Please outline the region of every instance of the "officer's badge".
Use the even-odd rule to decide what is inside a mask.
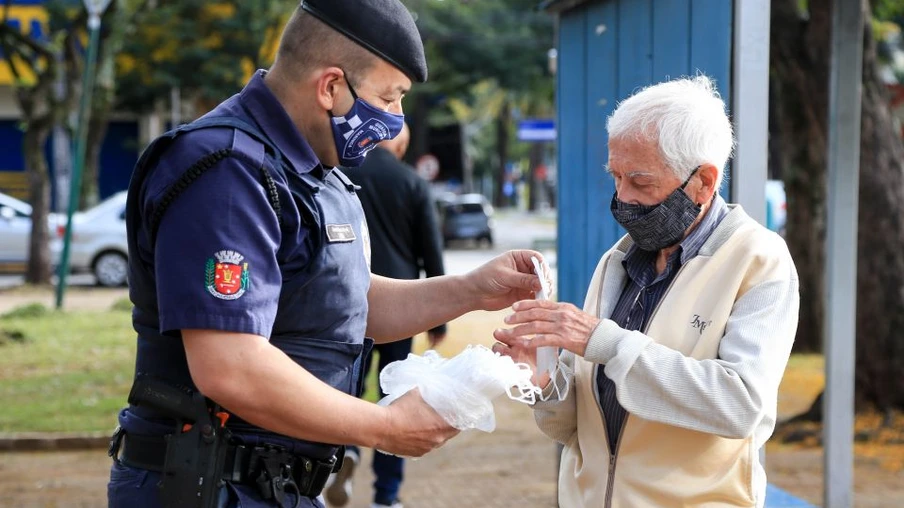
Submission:
[[[206,286],[209,293],[218,298],[226,300],[234,300],[240,298],[248,288],[250,283],[248,263],[242,263],[244,256],[233,250],[222,250],[214,254],[216,261],[212,258],[208,259],[206,265]]]

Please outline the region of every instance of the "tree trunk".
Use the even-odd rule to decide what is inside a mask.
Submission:
[[[47,226],[50,203],[50,191],[48,167],[43,152],[43,147],[49,133],[49,129],[32,126],[25,133],[23,140],[23,149],[25,157],[25,163],[29,187],[29,202],[32,207],[32,233],[30,237],[28,259],[25,276],[26,283],[33,284],[49,284],[51,277],[51,267],[49,247],[50,234]]]
[[[498,207],[502,207],[509,204],[504,193],[504,188],[506,181],[506,164],[508,159],[509,135],[509,126],[511,119],[511,103],[506,99],[503,104],[496,122],[497,152],[497,169],[494,193],[494,205]],[[515,193],[518,189],[515,185]]]
[[[97,204],[100,198],[99,187],[100,154],[112,111],[112,97],[103,104],[99,104],[91,114],[88,126],[87,143],[81,185],[80,205],[81,209],[87,209]],[[106,93],[113,94],[112,89],[96,94],[99,96]]]
[[[856,384],[856,400],[860,405],[871,404],[882,410],[904,407],[904,377],[900,370],[904,362],[904,247],[904,144],[895,129],[889,112],[890,96],[879,76],[876,49],[869,15],[865,23],[864,40],[860,172],[858,235],[858,246]],[[865,13],[869,13],[869,4],[864,0]]]
[[[786,236],[789,249],[796,263],[800,278],[801,296],[800,316],[795,351],[821,351],[823,332],[824,306],[826,152],[831,15],[828,0],[813,0],[809,2],[810,13],[809,20],[803,20],[798,12],[798,0],[773,0],[771,15],[771,64],[773,75],[771,94],[775,97],[778,115],[775,121],[778,132],[772,139],[783,138],[778,154],[783,170],[787,201],[787,217]]]
[[[894,129],[889,112],[889,96],[879,77],[870,17],[866,16],[864,38],[859,226],[858,247],[856,377],[856,401],[858,408],[873,406],[881,410],[904,407],[904,378],[897,369],[904,363],[904,252],[901,248],[904,243],[904,144]],[[825,222],[826,143],[829,83],[828,78],[831,41],[831,12],[829,0],[810,0],[808,20],[799,15],[796,0],[772,0],[772,51],[773,89],[779,114],[776,124],[783,141],[779,150],[784,173],[788,202],[788,243],[800,274],[801,286],[801,318],[796,345],[799,350],[819,350],[823,331]],[[868,0],[863,0],[864,9],[869,13]]]

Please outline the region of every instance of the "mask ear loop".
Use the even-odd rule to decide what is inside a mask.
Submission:
[[[569,392],[570,386],[570,376],[567,369],[561,369],[561,363],[557,362],[555,367],[550,376],[550,381],[553,385],[553,390],[548,397],[543,397],[541,390],[540,393],[540,400],[545,402],[553,398],[553,393],[558,401],[563,401]],[[562,383],[559,382],[560,375],[562,379]]]
[[[340,67],[343,73],[343,78],[353,98],[353,101],[357,101],[359,97],[352,86],[348,77],[348,73]],[[332,117],[337,117],[333,114],[332,110],[328,110],[329,115]]]
[[[688,184],[690,180],[698,171],[702,166],[702,165],[694,168],[687,178],[683,183],[680,188],[684,190]]]
[[[560,387],[558,381],[558,377],[559,370],[557,364],[556,371],[556,375],[553,379],[554,387],[558,400],[561,401],[566,397],[569,391],[570,385],[570,381],[569,377],[563,373],[561,376],[564,382],[564,387]]]

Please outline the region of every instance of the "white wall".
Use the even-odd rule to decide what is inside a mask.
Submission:
[[[0,86],[0,119],[14,119],[19,117],[19,110],[14,98],[12,87],[6,86]]]

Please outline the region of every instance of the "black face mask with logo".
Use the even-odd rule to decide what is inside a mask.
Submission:
[[[683,190],[699,169],[699,165],[691,173],[681,186],[675,189],[667,198],[657,205],[646,205],[626,203],[618,200],[617,191],[613,196],[610,208],[615,219],[628,233],[637,246],[644,251],[655,252],[679,243],[687,230],[694,223],[703,208],[693,202]]]

